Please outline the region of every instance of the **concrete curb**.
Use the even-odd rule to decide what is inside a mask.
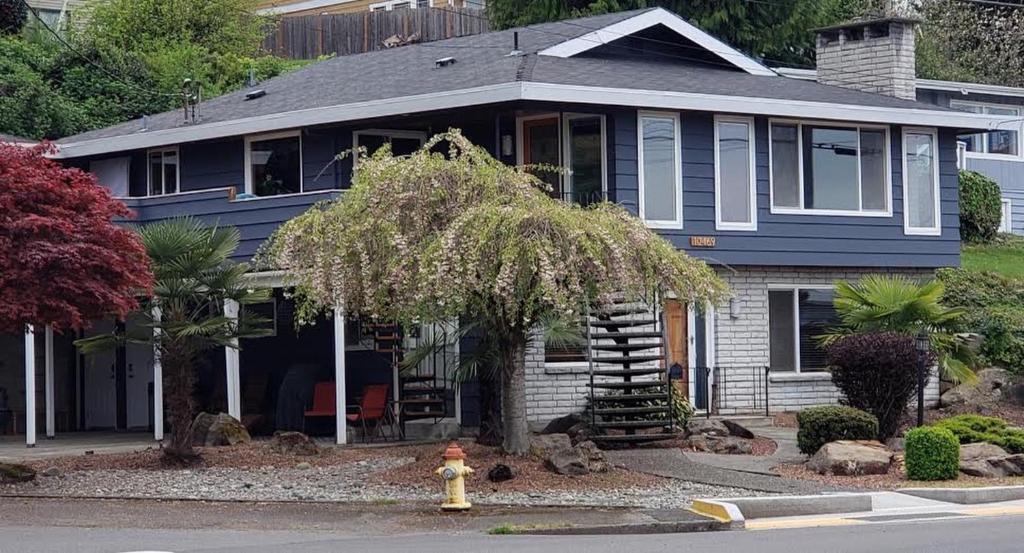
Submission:
[[[737,522],[740,527],[749,519],[861,512],[872,511],[872,496],[866,493],[860,494],[851,493],[808,496],[793,496],[732,498],[726,501],[718,500],[693,500],[693,511],[725,522]]]
[[[606,525],[598,526],[576,526],[545,528],[524,528],[510,531],[507,535],[627,535],[668,534],[719,531],[733,529],[726,523],[710,519],[701,521],[660,522]]]
[[[966,488],[904,488],[896,491],[900,493],[916,497],[949,503],[966,504],[978,504],[1018,500],[1024,499],[1024,486],[1000,486],[996,487]]]

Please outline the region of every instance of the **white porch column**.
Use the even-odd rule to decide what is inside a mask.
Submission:
[[[26,442],[27,447],[34,447],[36,443],[36,410],[35,345],[34,328],[30,324],[25,327],[24,345],[25,349],[25,420]]]
[[[226,363],[226,381],[228,409],[228,414],[241,421],[240,378],[240,364],[237,338],[232,340],[232,346],[225,347]],[[239,313],[239,304],[233,300],[226,300],[224,306],[225,316],[237,321]]]
[[[345,312],[343,307],[339,306],[334,309],[334,341],[335,363],[336,407],[336,443],[341,446],[347,443],[346,394],[345,325]]]
[[[45,330],[45,378],[44,387],[45,409],[46,437],[52,440],[55,436],[55,416],[54,393],[54,337],[52,325],[46,325]]]
[[[154,416],[154,440],[158,442],[162,441],[164,437],[163,375],[162,374],[162,364],[159,344],[162,330],[158,326],[161,320],[162,313],[159,307],[153,307],[152,312],[152,316],[153,320],[156,325],[153,330],[153,392],[154,398],[153,402]]]

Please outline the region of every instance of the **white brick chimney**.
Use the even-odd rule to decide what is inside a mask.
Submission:
[[[920,22],[915,19],[895,17],[888,17],[847,23],[817,30],[816,50],[817,64],[817,79],[820,83],[887,95],[910,100],[916,99],[915,26]]]

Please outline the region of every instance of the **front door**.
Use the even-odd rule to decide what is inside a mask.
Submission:
[[[690,377],[690,366],[688,354],[688,315],[686,306],[678,300],[669,300],[665,302],[664,314],[666,329],[666,337],[668,341],[668,365],[670,369],[670,373],[673,377],[674,393],[678,393],[684,397],[690,397],[689,385]],[[672,368],[679,365],[674,371]]]
[[[125,364],[124,379],[125,383],[124,410],[126,429],[138,429],[149,428],[152,422],[151,393],[151,387],[153,380],[153,345],[146,343],[128,343],[125,347]],[[148,335],[152,332],[142,325],[143,321],[138,317],[130,317],[128,323],[129,335]]]
[[[84,356],[82,391],[84,402],[84,425],[86,430],[99,429],[112,429],[116,427],[117,417],[117,395],[116,388],[117,374],[116,366],[117,356],[114,348]],[[114,323],[111,321],[100,321],[87,332],[85,336],[94,336],[114,331]]]
[[[553,115],[522,120],[522,157],[521,162],[525,165],[545,165],[555,167],[561,167],[560,151],[559,116]],[[556,171],[535,171],[536,176],[551,186],[550,194],[556,198],[562,198],[561,174]]]

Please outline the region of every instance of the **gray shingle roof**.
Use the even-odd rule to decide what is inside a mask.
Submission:
[[[700,65],[666,57],[602,56],[585,54],[569,58],[537,55],[544,49],[650,10],[637,10],[544,24],[330,59],[266,81],[254,88],[266,90],[266,96],[245,102],[245,89],[202,102],[202,125],[302,110],[523,81],[600,87],[687,92],[897,108],[943,110],[936,106],[776,76],[757,76],[712,65]],[[134,134],[143,131],[143,120],[132,121],[59,140],[65,144]],[[172,129],[185,126],[180,109],[147,117],[145,131]],[[518,32],[521,56],[510,56],[514,32]],[[453,56],[458,62],[438,69],[434,61]]]

